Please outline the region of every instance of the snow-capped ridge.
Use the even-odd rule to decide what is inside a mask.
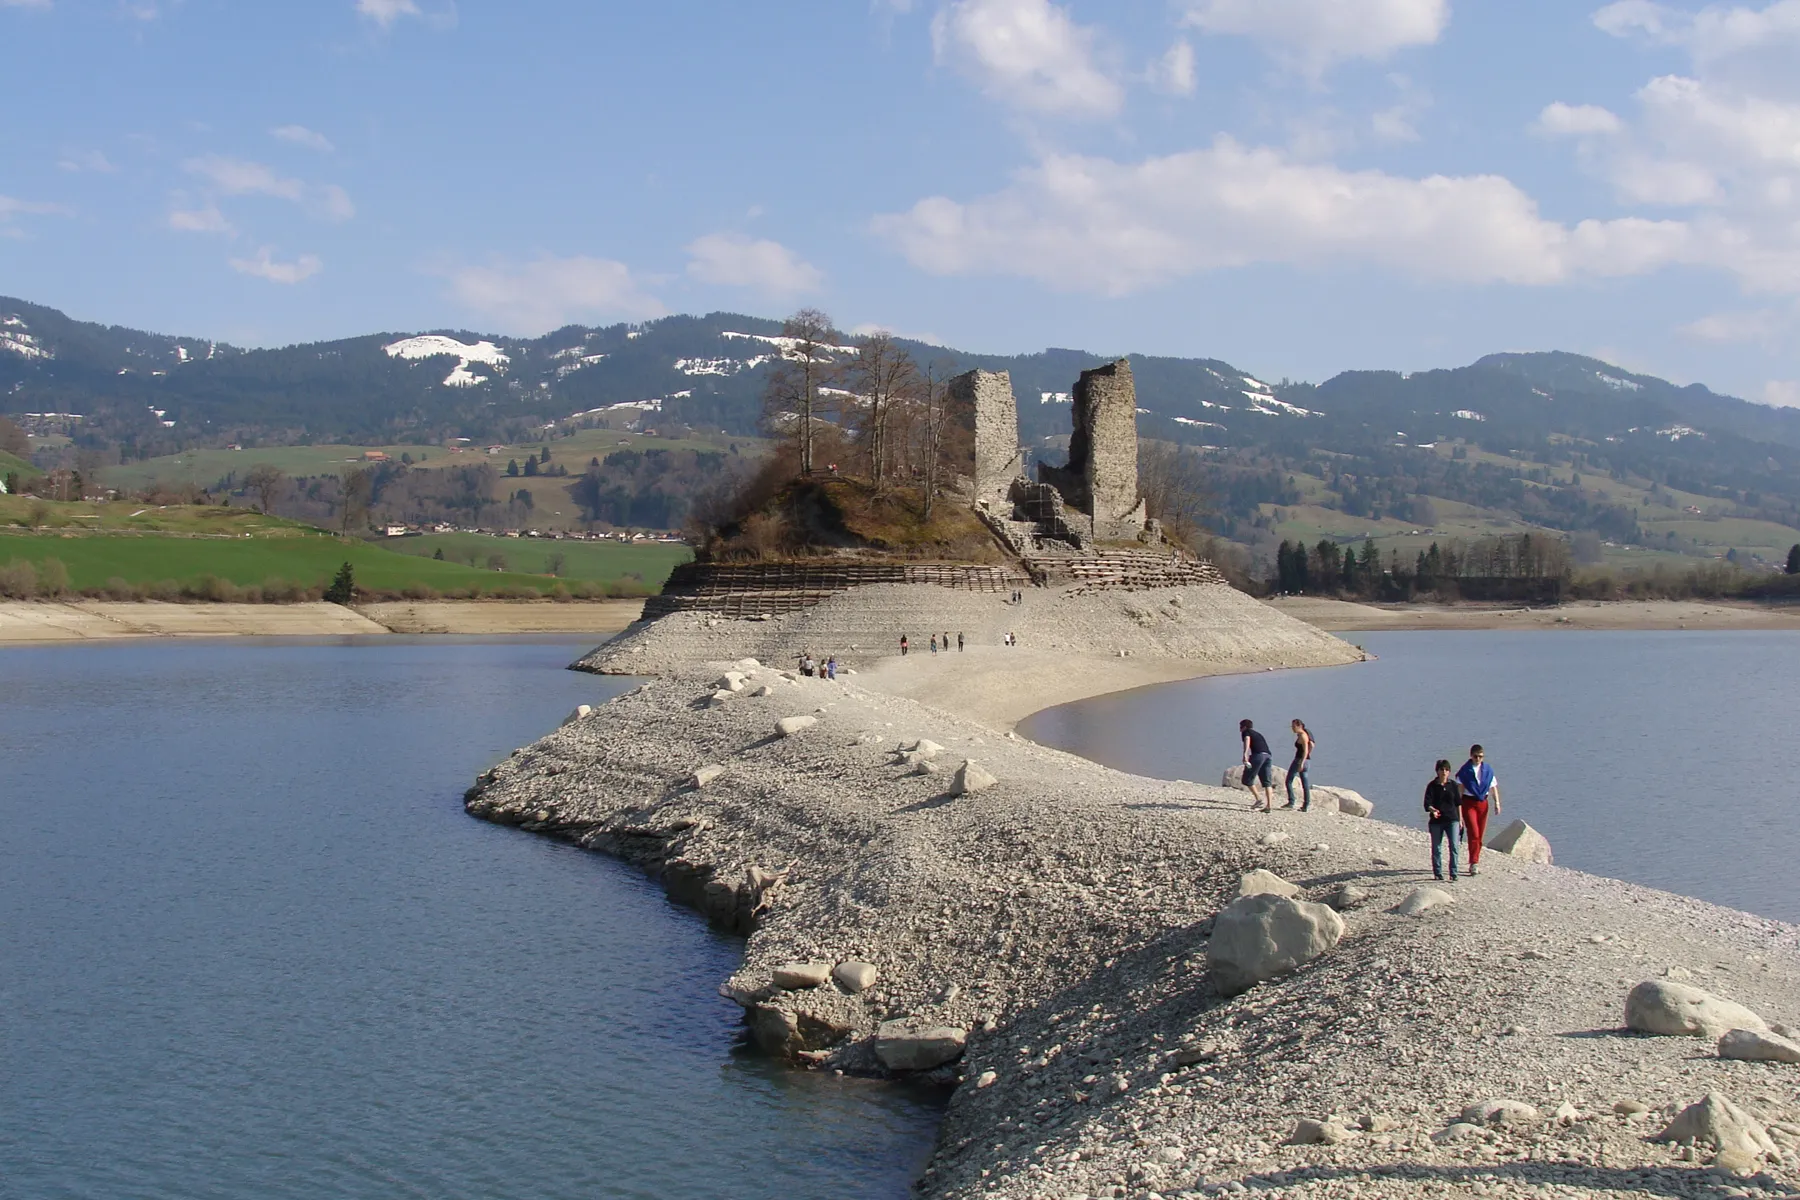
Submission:
[[[479,362],[493,367],[497,373],[503,373],[511,358],[493,343],[484,340],[471,345],[443,335],[422,335],[403,339],[384,346],[383,350],[391,357],[413,360],[452,355],[458,359],[457,365],[443,381],[444,386],[467,387],[486,382],[488,377],[474,374],[469,368],[470,363]]]

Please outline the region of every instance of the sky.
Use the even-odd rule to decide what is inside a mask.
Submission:
[[[1261,378],[1320,381],[1342,370],[1453,367],[1495,351],[1563,349],[1773,404],[1800,402],[1800,0],[1745,5],[1567,0],[656,0],[0,0],[0,291],[92,320],[257,346],[436,328],[532,336],[568,323],[601,324],[720,309],[771,316],[818,306],[849,331],[880,328],[977,352],[1020,353],[1048,347],[1221,358]]]

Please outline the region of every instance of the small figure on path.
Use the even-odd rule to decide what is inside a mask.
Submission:
[[[958,631],[956,642],[959,653],[964,651],[964,635],[962,631]]]
[[[1477,875],[1490,803],[1496,816],[1502,811],[1500,791],[1493,769],[1486,761],[1483,747],[1478,744],[1471,746],[1468,760],[1455,775],[1462,791],[1461,808],[1463,834],[1468,850],[1467,875]]]
[[[930,651],[934,656],[938,651],[938,641],[937,636],[934,632],[930,638]]]
[[[902,634],[900,640],[900,653],[903,657],[908,654],[909,644],[907,635]]]
[[[1239,721],[1239,732],[1242,743],[1244,768],[1242,781],[1252,794],[1251,811],[1272,811],[1272,755],[1265,736],[1254,729],[1252,720],[1246,718]],[[1257,803],[1259,781],[1262,789],[1260,796],[1261,804]]]
[[[1431,841],[1431,859],[1434,878],[1444,880],[1441,852],[1446,842],[1449,849],[1449,880],[1455,882],[1458,877],[1457,837],[1462,795],[1460,784],[1451,774],[1452,768],[1449,760],[1440,759],[1436,764],[1436,776],[1425,786],[1424,801]]]
[[[825,675],[828,680],[835,681],[837,673],[837,664],[835,655],[828,657],[825,666]]]
[[[807,677],[813,677],[816,672],[817,663],[810,651],[806,651],[802,657],[800,668],[803,675]]]
[[[1308,774],[1308,766],[1316,743],[1303,721],[1296,717],[1289,722],[1295,738],[1293,759],[1288,769],[1285,784],[1287,799],[1284,809],[1295,808],[1294,785],[1297,776],[1302,786],[1302,800],[1300,811],[1305,812],[1310,810],[1310,784]]]

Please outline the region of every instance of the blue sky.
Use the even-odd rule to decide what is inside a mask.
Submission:
[[[1264,378],[1322,379],[1343,369],[1456,366],[1489,351],[1564,348],[1770,402],[1800,404],[1800,0],[1730,5],[1473,0],[793,0],[780,4],[518,0],[0,0],[0,290],[86,318],[257,346],[441,326],[512,334],[721,308],[778,316],[803,304],[822,307],[847,328],[882,327],[974,350],[1013,352],[1052,346],[1220,357]]]

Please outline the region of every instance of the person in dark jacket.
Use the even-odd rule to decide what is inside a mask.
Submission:
[[[1263,734],[1255,730],[1251,719],[1242,719],[1238,725],[1242,745],[1244,770],[1242,780],[1252,795],[1252,811],[1272,811],[1272,754],[1268,743]],[[1260,794],[1261,804],[1257,803],[1259,782],[1262,790]]]
[[[1444,880],[1441,850],[1447,841],[1449,849],[1449,880],[1456,881],[1458,877],[1457,837],[1462,795],[1462,788],[1451,773],[1450,761],[1441,759],[1436,764],[1435,777],[1426,785],[1424,801],[1431,841],[1431,858],[1434,878]]]

